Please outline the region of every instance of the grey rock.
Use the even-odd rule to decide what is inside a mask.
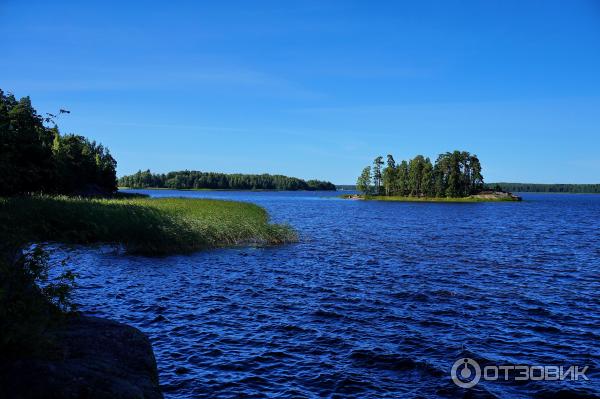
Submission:
[[[146,336],[136,328],[109,320],[94,317],[80,316],[72,316],[63,325],[48,332],[48,336],[53,348],[50,355],[43,358],[21,359],[3,365],[0,369],[0,398],[45,399],[61,398],[78,399],[158,399],[163,397],[159,387],[156,363],[150,342]]]

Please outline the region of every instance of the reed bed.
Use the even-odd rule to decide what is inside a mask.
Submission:
[[[164,198],[126,198],[98,199],[58,196],[29,196],[10,198],[0,198],[0,237],[7,246],[13,241],[40,242],[57,242],[83,244],[106,243],[123,245],[129,253],[148,255],[161,255],[190,252],[205,249],[239,245],[266,245],[293,242],[297,240],[297,234],[290,226],[270,223],[268,214],[263,208],[249,203],[202,199]]]

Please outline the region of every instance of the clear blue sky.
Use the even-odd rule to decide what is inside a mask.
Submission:
[[[63,107],[73,112],[58,121],[63,132],[84,134],[108,146],[117,160],[119,176],[146,168],[161,172],[184,169],[231,172],[269,172],[348,183],[377,155],[394,154],[397,160],[421,154],[434,158],[440,152],[456,149],[473,151],[482,159],[485,181],[600,183],[600,1],[396,1],[198,2],[23,1],[0,0],[0,88],[20,96],[29,95],[40,112],[51,112]]]

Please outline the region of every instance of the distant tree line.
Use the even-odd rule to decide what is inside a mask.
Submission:
[[[433,165],[430,159],[419,155],[408,161],[404,160],[397,164],[392,155],[388,155],[385,164],[382,156],[375,158],[372,166],[365,167],[357,180],[356,189],[368,195],[432,197],[465,197],[482,190],[484,186],[480,162],[477,156],[464,151],[455,151],[440,154]]]
[[[336,186],[329,182],[316,180],[310,180],[306,181],[302,179],[280,175],[260,174],[228,174],[211,172],[191,171],[177,171],[164,174],[154,174],[149,170],[143,171],[139,170],[136,174],[121,177],[118,181],[119,186],[135,188],[159,188],[182,189],[230,189],[253,190],[336,190]]]
[[[499,189],[512,192],[542,192],[565,193],[600,193],[600,184],[547,184],[525,183],[509,183],[502,182],[498,183],[491,183],[486,185],[486,188],[493,189]]]
[[[78,135],[61,135],[57,126],[47,127],[44,123],[52,123],[56,115],[49,114],[45,117],[40,116],[32,106],[29,96],[18,100],[11,94],[6,94],[0,89],[0,195],[6,196],[30,193],[91,194],[108,194],[116,191],[116,162],[105,147]],[[69,112],[61,109],[61,113]]]

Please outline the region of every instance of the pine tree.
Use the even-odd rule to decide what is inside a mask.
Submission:
[[[382,173],[382,166],[384,165],[383,158],[384,157],[379,156],[377,157],[376,157],[373,163],[373,180],[375,192],[376,195],[379,195],[381,193]]]
[[[357,190],[362,192],[366,195],[369,195],[371,192],[371,185],[372,181],[371,172],[371,168],[372,167],[368,166],[363,169],[363,170],[361,174],[357,180],[356,187],[357,185]]]
[[[393,185],[395,181],[396,177],[396,164],[394,159],[392,155],[388,153],[387,158],[387,163],[386,167],[383,171],[383,184],[385,192],[385,195],[393,195],[394,189]]]

